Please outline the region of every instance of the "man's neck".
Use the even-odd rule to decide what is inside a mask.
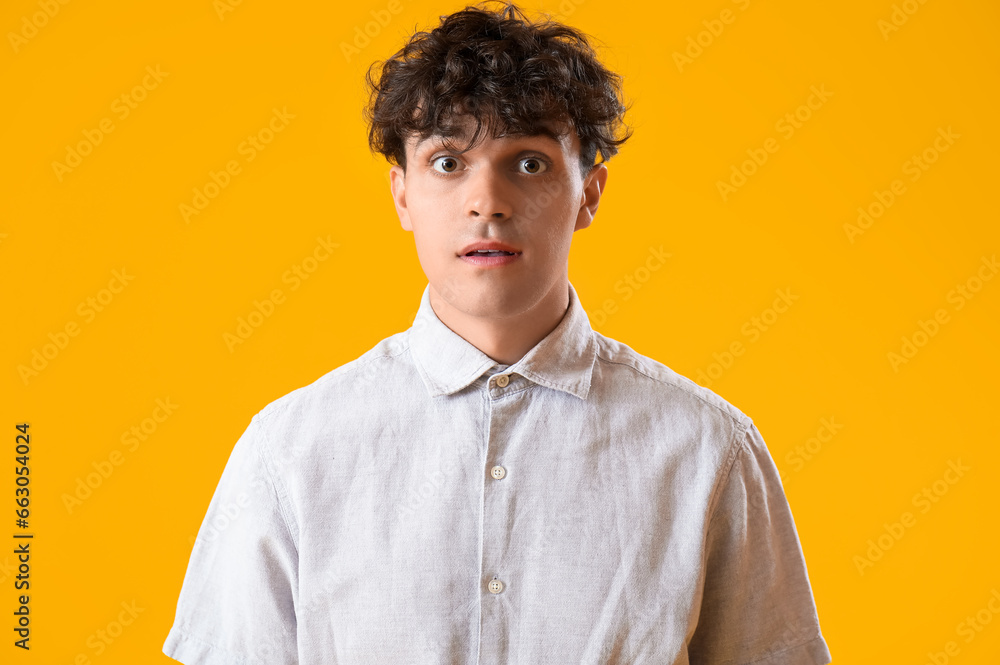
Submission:
[[[456,308],[438,296],[434,288],[430,290],[430,303],[435,314],[446,326],[492,359],[501,364],[511,365],[517,362],[540,341],[556,328],[568,311],[569,299],[568,280],[561,280],[535,305],[519,315],[505,318],[492,318],[472,316]]]

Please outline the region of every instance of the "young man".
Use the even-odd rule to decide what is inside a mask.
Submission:
[[[476,6],[446,17],[431,33],[417,33],[371,84],[370,145],[391,160],[391,193],[402,227],[411,232],[428,281],[412,327],[382,341],[364,355],[270,404],[253,417],[226,465],[193,551],[164,653],[189,665],[283,664],[687,664],[823,665],[829,661],[794,524],[774,463],[753,421],[719,396],[592,329],[566,271],[571,237],[593,221],[609,173],[605,161],[624,143],[619,78],[601,66],[583,34],[560,24],[532,24],[512,5],[496,12]]]

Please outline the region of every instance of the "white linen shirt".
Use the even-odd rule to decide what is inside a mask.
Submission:
[[[163,652],[186,665],[518,664],[741,665],[824,665],[832,659],[820,629],[800,543],[774,462],[752,420],[713,392],[593,330],[571,283],[568,310],[556,328],[513,365],[498,364],[436,318],[425,289],[412,327],[383,340],[363,355],[267,405],[253,417],[231,453],[196,539]]]

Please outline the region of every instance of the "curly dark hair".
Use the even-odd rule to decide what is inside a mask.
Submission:
[[[488,10],[486,1],[444,17],[432,32],[416,32],[403,47],[383,63],[377,81],[373,71],[381,62],[372,63],[365,76],[370,100],[362,114],[369,127],[370,150],[380,153],[389,161],[406,169],[406,140],[415,133],[420,141],[436,134],[448,139],[462,134],[453,121],[459,114],[471,114],[477,122],[475,131],[462,153],[480,142],[484,127],[490,127],[491,137],[545,135],[561,138],[541,124],[546,121],[568,122],[580,138],[580,168],[585,177],[593,166],[598,150],[606,162],[632,134],[622,119],[627,108],[622,100],[621,76],[603,67],[584,33],[550,19],[532,24],[516,5],[505,1],[497,12]],[[623,126],[624,136],[615,137]]]

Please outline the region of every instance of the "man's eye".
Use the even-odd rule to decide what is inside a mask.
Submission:
[[[431,160],[432,169],[440,174],[447,174],[454,173],[459,170],[460,162],[452,156],[446,155],[436,157]],[[525,172],[529,174],[535,175],[546,172],[549,167],[548,163],[543,159],[536,157],[528,157],[520,159],[519,163],[524,165]]]
[[[536,174],[541,173],[546,171],[548,167],[547,162],[535,157],[530,157],[521,160],[521,163],[526,164],[527,173]]]
[[[444,173],[453,173],[458,167],[458,160],[450,156],[441,156],[432,160],[432,166],[439,162],[442,164]],[[435,170],[439,170],[436,167]]]

